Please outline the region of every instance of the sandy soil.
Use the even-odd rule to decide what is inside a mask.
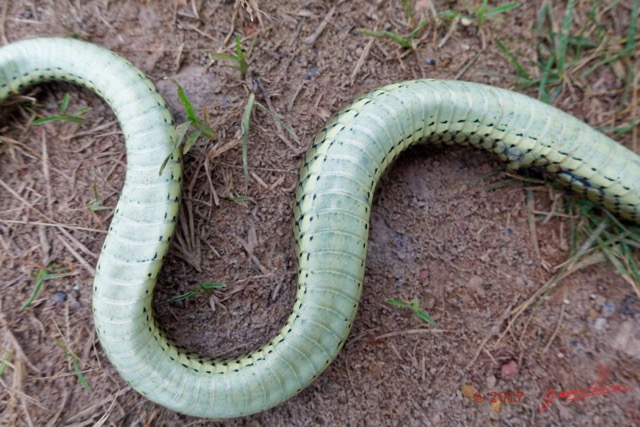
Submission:
[[[467,148],[418,147],[403,155],[381,183],[375,198],[364,295],[351,336],[340,356],[317,381],[293,399],[267,412],[220,425],[417,425],[640,425],[640,305],[636,292],[607,262],[579,270],[543,297],[535,298],[519,316],[517,309],[530,300],[568,256],[569,220],[560,214],[531,226],[531,213],[563,212],[564,194],[544,184],[527,186],[506,176],[503,166],[490,155]],[[251,13],[237,3],[192,1],[140,2],[92,0],[85,2],[18,0],[0,4],[1,43],[32,37],[74,35],[106,47],[127,58],[157,82],[178,118],[185,118],[168,77],[178,79],[200,111],[206,106],[218,135],[217,143],[201,142],[186,157],[185,196],[177,239],[166,262],[155,297],[158,302],[186,292],[201,282],[225,282],[227,289],[156,307],[163,327],[181,344],[212,356],[238,354],[256,347],[277,331],[292,308],[296,267],[292,251],[291,208],[299,161],[309,141],[331,114],[360,93],[389,82],[419,77],[458,78],[514,89],[510,63],[491,40],[499,36],[535,75],[535,19],[541,1],[533,1],[484,25],[485,49],[477,27],[428,22],[415,53],[402,51],[390,42],[354,33],[359,26],[408,33],[407,20],[397,1],[264,1]],[[95,336],[91,314],[91,275],[112,211],[87,208],[97,200],[109,209],[115,205],[123,179],[124,150],[117,122],[106,106],[88,91],[53,82],[27,92],[42,106],[2,106],[0,152],[0,356],[11,358],[0,378],[0,425],[218,425],[176,414],[149,402],[128,387],[107,361]],[[624,92],[619,62],[568,83],[554,104],[596,127],[622,123],[632,107]],[[256,99],[272,106],[303,142],[299,145],[261,111],[252,116],[249,151],[251,180],[245,193],[240,145],[220,153],[220,148],[239,140],[241,115],[254,78],[263,83]],[[233,30],[249,37],[244,46],[255,42],[249,61],[252,79],[208,58],[208,53],[230,47]],[[630,391],[571,402],[557,401],[544,413],[538,412],[546,390],[586,389],[597,382],[631,387]],[[72,93],[72,108],[90,106],[86,124],[59,123],[32,127],[33,114],[54,115],[65,91]],[[602,12],[611,37],[627,34],[631,0]],[[390,298],[417,299],[438,324],[431,328],[409,312],[385,303]],[[25,312],[18,311],[33,290],[36,272],[45,267],[68,275],[45,281],[34,303]],[[498,405],[473,401],[474,392],[522,392],[521,402]],[[588,21],[589,2],[578,2],[574,28],[582,28]],[[466,10],[462,3],[434,0],[434,10]],[[91,391],[79,382],[69,353],[74,354]],[[313,43],[306,42],[332,10],[330,21]],[[560,4],[552,10],[557,25],[562,22],[563,10]],[[621,141],[634,146],[630,132]],[[536,97],[535,88],[523,92]]]

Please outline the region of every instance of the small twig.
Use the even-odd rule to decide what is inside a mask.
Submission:
[[[236,240],[240,243],[247,253],[251,259],[256,265],[259,269],[262,274],[266,276],[270,275],[269,271],[260,261],[253,253],[253,249],[250,244],[251,243],[244,241],[241,237],[236,236]]]
[[[480,345],[477,349],[474,355],[464,369],[468,371],[475,362],[487,343],[492,337],[498,333],[503,322],[510,316],[512,308],[519,296],[519,293],[514,299],[514,300],[503,312],[497,321],[486,336],[482,341]]]
[[[316,29],[314,33],[304,39],[305,43],[311,46],[315,43],[325,28],[327,26],[336,10],[336,6],[333,6],[329,11],[323,20]]]
[[[3,45],[5,45],[9,43],[7,38],[6,37],[6,27],[5,29],[7,11],[9,2],[8,1],[4,2],[3,1],[2,12],[0,18],[0,41],[1,41]]]
[[[527,217],[529,225],[529,230],[535,257],[538,262],[549,272],[548,266],[542,262],[542,257],[540,251],[537,229],[536,219],[534,214],[535,206],[535,201],[533,193],[527,189],[525,189],[526,201],[527,213]]]
[[[107,233],[107,231],[98,229],[90,228],[68,224],[48,223],[46,222],[32,221],[10,220],[4,219],[0,219],[0,223],[11,224],[29,225],[33,225],[51,227],[55,227],[60,229],[64,229],[84,231],[105,234]]]
[[[31,369],[40,374],[42,371],[35,366],[31,363],[19,342],[13,334],[10,329],[9,324],[6,319],[3,313],[1,301],[0,302],[0,324],[2,325],[6,335],[7,340],[15,350],[15,357],[26,362],[27,366]]]
[[[564,300],[561,304],[561,309],[559,319],[553,332],[548,342],[543,349],[543,352],[547,352],[550,347],[558,334],[560,327],[560,326],[562,322],[565,309],[565,305]]]
[[[180,22],[184,27],[191,30],[196,32],[204,37],[205,37],[214,42],[217,42],[217,39],[216,39],[207,33],[203,31],[191,24],[188,24]]]
[[[455,17],[451,22],[449,29],[445,35],[439,42],[437,45],[437,48],[440,49],[445,45],[449,38],[450,38],[457,28],[458,23],[460,19],[461,18]],[[435,29],[438,26],[434,26]]]
[[[118,397],[131,390],[132,390],[131,386],[120,390],[114,395],[109,396],[98,401],[92,404],[81,411],[70,414],[70,417],[64,420],[65,426],[74,422],[79,422],[82,420],[95,414],[98,409],[109,403],[114,399]]]
[[[393,337],[399,336],[420,334],[427,333],[448,333],[455,332],[452,330],[445,329],[425,328],[419,329],[410,329],[395,331],[379,335],[373,338],[375,340],[380,340]]]
[[[58,235],[59,239],[65,247],[80,264],[84,267],[87,272],[93,276],[95,275],[95,269],[76,251],[62,236]]]
[[[350,83],[351,87],[354,83],[356,77],[364,63],[369,54],[371,48],[375,40],[372,36],[368,42],[365,47],[356,64],[351,74],[351,78]],[[377,31],[377,27],[378,26],[374,27],[374,31]]]
[[[47,212],[49,215],[53,215],[53,194],[51,190],[51,177],[49,173],[49,150],[47,150],[47,133],[43,131],[42,134],[42,172],[44,176],[44,180],[47,193]]]
[[[475,62],[483,52],[479,51],[473,58],[465,63],[465,64],[456,75],[455,74],[454,80],[459,80],[466,72]]]

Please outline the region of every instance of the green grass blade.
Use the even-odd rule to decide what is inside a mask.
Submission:
[[[241,39],[240,35],[236,34],[236,57],[238,64],[237,68],[241,73],[241,74],[245,76],[248,71],[248,64],[245,59],[244,53],[242,49],[241,43]]]
[[[184,146],[182,151],[184,155],[185,154],[194,146],[197,140],[202,134],[203,132],[199,129],[197,129],[189,134],[187,138]]]
[[[216,139],[217,135],[215,131],[211,128],[209,124],[208,111],[206,107],[207,106],[203,106],[203,120],[199,124],[198,128],[202,133],[205,137],[212,141]]]
[[[491,9],[487,10],[485,16],[487,17],[492,15],[496,15],[502,13],[504,13],[519,7],[521,3],[515,2],[511,2],[513,3],[508,3],[503,5],[497,6]]]
[[[71,116],[79,116],[84,114],[92,110],[92,108],[90,107],[84,107],[74,110]]]
[[[301,142],[294,131],[281,120],[276,114],[272,112],[266,107],[262,104],[256,100],[255,105],[264,112],[268,113],[282,128],[286,130],[289,135],[299,144],[301,144]]]
[[[423,18],[419,23],[417,27],[405,38],[408,42],[414,39],[422,30],[427,23],[429,21],[425,18]],[[412,48],[414,46],[410,45],[411,49]]]
[[[68,355],[72,357],[72,365],[73,369],[77,376],[78,380],[85,390],[86,390],[91,393],[92,391],[91,387],[82,373],[76,356],[72,354]]]
[[[35,125],[39,125],[50,122],[59,121],[67,121],[75,123],[82,124],[86,122],[86,120],[82,118],[74,116],[68,115],[59,115],[57,116],[52,116],[39,119],[33,121],[32,124]]]
[[[60,106],[60,111],[62,115],[65,115],[68,108],[69,104],[71,98],[69,93],[65,93],[65,94],[63,97],[63,99]]]
[[[558,49],[555,55],[558,66],[557,67],[560,73],[564,73],[567,48],[569,42],[570,36],[571,24],[573,17],[575,5],[575,0],[568,0],[567,8],[565,12],[562,28],[560,36],[560,43]]]
[[[71,358],[72,363],[72,367],[80,383],[88,392],[92,392],[92,390],[86,379],[82,373],[79,365],[77,356],[69,350],[66,346],[62,341],[58,339],[54,339],[55,344],[65,353],[65,357]]]
[[[499,38],[495,37],[494,40],[495,43],[510,61],[514,68],[517,75],[528,83],[532,83],[532,79],[530,75],[526,71],[517,58],[503,43]]]
[[[216,289],[221,289],[226,287],[226,285],[222,283],[202,283],[198,285],[203,291],[210,291]]]
[[[159,171],[159,175],[162,175],[163,171],[171,157],[179,148],[181,144],[184,139],[186,133],[190,126],[190,122],[185,122],[176,126],[176,135],[175,140],[174,147],[171,153],[164,160],[160,167]]]
[[[412,0],[401,0],[401,4],[407,18],[411,19],[413,15],[412,4],[411,5]]]
[[[416,313],[415,314],[421,319],[426,322],[432,325],[435,325],[436,323],[427,313],[422,310],[418,309],[413,311]]]
[[[162,301],[157,304],[164,304],[181,300],[187,299],[197,295],[203,292],[207,293],[213,291],[211,290],[220,289],[226,287],[226,285],[222,283],[200,283],[198,286],[187,292],[173,297],[167,300]]]
[[[177,301],[186,299],[191,297],[201,292],[200,288],[195,288],[185,293],[172,297],[167,300],[162,301],[157,303],[160,304],[164,304]]]
[[[625,56],[630,57],[634,54],[635,48],[637,29],[638,16],[640,11],[640,0],[634,0],[630,17],[630,22],[624,53]]]
[[[554,57],[550,56],[544,66],[541,73],[540,79],[538,85],[538,95],[540,100],[548,104],[552,103],[552,97],[548,90],[547,85],[552,67],[554,62]]]
[[[411,307],[411,303],[408,303],[404,301],[400,300],[392,299],[390,299],[386,301],[386,302],[391,305],[403,307]]]
[[[363,28],[357,28],[356,32],[364,35],[379,38],[388,38],[394,41],[404,48],[408,49],[412,47],[410,42],[406,39],[392,32],[388,31],[381,32],[373,31]]]
[[[616,127],[600,127],[596,129],[604,133],[611,132],[615,135],[621,135],[627,132],[632,131],[635,127],[640,125],[640,117],[635,119],[624,125]]]
[[[237,61],[237,59],[236,55],[230,53],[222,52],[220,53],[210,53],[209,56],[211,60],[218,61]]]
[[[61,278],[68,276],[68,273],[53,274],[48,272],[46,268],[40,268],[36,277],[36,284],[30,296],[27,300],[22,306],[19,311],[22,312],[29,307],[36,297],[40,291],[41,287],[45,280]]]
[[[199,122],[195,112],[195,109],[192,103],[188,97],[179,83],[174,79],[169,80],[177,87],[177,94],[180,101],[184,107],[186,112],[187,118],[191,123],[196,124]]]
[[[248,159],[248,148],[249,126],[251,115],[253,111],[255,100],[255,93],[250,93],[243,115],[241,124],[242,138],[242,154],[243,166],[245,181],[245,191],[248,191],[249,176]]]
[[[13,352],[14,351],[10,350],[5,352],[3,356],[2,361],[0,361],[0,377],[3,375],[6,368],[13,357]]]
[[[461,18],[465,18],[471,20],[473,19],[469,17],[461,14],[460,13],[453,10],[444,10],[439,12],[438,11],[438,16],[443,17],[441,18],[452,20],[459,17]]]
[[[420,308],[420,304],[418,299],[414,299],[410,301],[406,301],[393,299],[390,299],[385,302],[391,305],[407,308],[411,309],[414,313],[418,317],[422,320],[433,325],[437,324],[427,313]]]

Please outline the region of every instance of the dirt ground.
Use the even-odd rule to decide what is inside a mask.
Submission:
[[[104,103],[84,89],[52,82],[26,93],[38,99],[40,115],[54,115],[65,92],[72,93],[72,109],[90,105],[84,125],[63,122],[33,127],[33,107],[3,106],[0,124],[0,356],[8,360],[0,379],[0,424],[85,426],[242,425],[258,426],[313,425],[388,426],[531,425],[640,425],[640,303],[637,291],[606,262],[577,271],[543,297],[534,296],[568,257],[569,221],[564,215],[549,215],[548,221],[529,222],[531,213],[563,212],[564,193],[542,184],[526,187],[519,181],[510,183],[502,165],[489,154],[466,148],[417,147],[401,157],[380,184],[374,204],[364,295],[347,346],[316,382],[288,402],[258,415],[221,423],[182,416],[151,403],[128,387],[107,361],[96,338],[91,313],[91,276],[124,176],[124,148],[116,120]],[[156,307],[161,325],[181,344],[211,356],[235,355],[252,349],[276,333],[293,307],[295,269],[291,228],[291,210],[298,165],[306,146],[328,117],[360,93],[389,82],[420,77],[457,78],[514,89],[512,66],[492,40],[500,37],[535,76],[535,20],[541,1],[532,1],[485,24],[482,38],[475,25],[428,22],[414,52],[405,52],[389,41],[356,34],[358,27],[409,33],[400,1],[267,1],[256,3],[187,1],[138,2],[117,0],[63,1],[0,1],[1,43],[38,36],[77,36],[113,50],[146,72],[159,86],[177,117],[185,117],[168,77],[178,79],[200,112],[206,106],[219,139],[214,143],[202,141],[186,156],[184,199],[178,233],[155,292],[156,301],[168,300],[203,282],[223,282],[225,289]],[[622,79],[614,63],[569,82],[554,104],[596,127],[615,125],[623,103]],[[240,121],[248,93],[258,79],[257,100],[272,107],[302,140],[299,145],[263,111],[252,115],[249,145],[250,188],[245,192],[240,144]],[[255,42],[249,59],[251,77],[244,79],[237,70],[208,59],[209,52],[231,50],[233,30],[247,37],[245,47]],[[538,412],[546,391],[586,389],[597,383],[627,386],[629,391],[570,402],[556,400],[545,413]],[[601,12],[612,37],[627,33],[632,0]],[[415,298],[436,321],[433,327],[386,300]],[[474,392],[522,392],[521,402],[498,404],[474,402]],[[417,11],[464,10],[481,2],[417,1]],[[19,312],[35,286],[37,271],[46,267],[65,276],[45,281],[32,306]],[[573,27],[580,28],[588,21],[591,2],[578,2]],[[554,2],[553,17],[560,26],[565,2]],[[74,359],[91,389],[84,388],[74,370]],[[631,132],[620,141],[634,147]],[[109,209],[90,211],[96,201]],[[535,297],[520,316],[517,309]],[[536,97],[535,87],[523,91]]]

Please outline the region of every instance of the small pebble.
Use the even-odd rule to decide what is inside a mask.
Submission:
[[[630,315],[632,316],[637,313],[640,308],[640,304],[638,298],[634,295],[627,295],[622,301],[620,305],[620,312],[625,315]]]
[[[488,389],[492,389],[496,386],[497,382],[495,375],[489,375],[486,380]]]
[[[427,58],[429,59],[426,59],[425,63],[428,65],[435,66],[436,64],[436,60],[432,58]]]
[[[311,66],[308,71],[306,76],[302,79],[306,80],[309,80],[318,73],[318,67],[316,66]]]
[[[467,285],[469,288],[474,289],[478,288],[482,285],[484,281],[482,277],[478,276],[474,276],[468,281]]]
[[[501,366],[501,378],[506,381],[510,381],[516,378],[518,374],[519,371],[517,363],[513,360]]]
[[[607,321],[605,318],[601,317],[600,317],[596,319],[594,323],[594,328],[597,330],[603,330],[605,327],[607,323]]]
[[[54,295],[53,298],[54,302],[59,303],[65,302],[67,298],[67,294],[66,293],[61,291],[57,291]]]
[[[615,313],[615,304],[607,299],[604,304],[602,308],[602,312],[603,316],[608,317],[609,317]]]
[[[573,354],[577,354],[582,352],[582,345],[579,339],[575,338],[570,341],[570,344],[573,350]]]

